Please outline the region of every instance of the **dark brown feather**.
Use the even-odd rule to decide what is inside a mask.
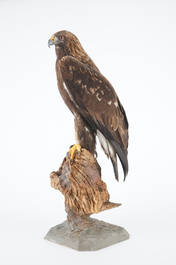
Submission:
[[[100,73],[94,69],[90,69],[85,65],[74,58],[69,56],[64,56],[59,62],[61,72],[63,80],[66,84],[69,91],[73,97],[76,104],[80,107],[80,111],[82,112],[83,116],[85,111],[107,128],[110,136],[113,136],[113,140],[118,141],[122,148],[122,149],[126,149],[128,145],[128,125],[126,115],[118,98],[112,86],[104,76]],[[72,66],[74,70],[72,70],[72,79],[69,78],[70,74],[69,70],[69,66]],[[76,82],[81,79],[81,82]]]

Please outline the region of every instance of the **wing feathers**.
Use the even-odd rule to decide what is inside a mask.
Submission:
[[[126,152],[128,145],[128,123],[126,115],[124,110],[118,98],[114,89],[107,79],[97,70],[89,67],[77,60],[77,59],[70,56],[64,56],[59,62],[59,64],[63,80],[64,81],[76,104],[79,108],[79,110],[90,125],[90,126],[96,130],[98,136],[98,130],[104,136],[105,140],[100,140],[102,146],[107,156],[110,156],[114,169],[116,178],[118,179],[118,171],[117,166],[116,153],[117,153],[121,161],[124,172],[124,178],[126,177],[128,170],[128,164]]]

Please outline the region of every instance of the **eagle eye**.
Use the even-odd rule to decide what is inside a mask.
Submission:
[[[60,39],[58,40],[64,40],[64,36],[62,35],[61,34],[58,38]]]

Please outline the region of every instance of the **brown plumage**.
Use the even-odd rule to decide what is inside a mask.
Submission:
[[[107,156],[110,157],[113,165],[116,178],[118,181],[118,172],[116,154],[118,155],[122,165],[124,173],[124,180],[128,172],[127,147],[128,149],[128,121],[124,110],[114,89],[110,83],[100,72],[96,65],[84,50],[76,36],[70,32],[66,31],[61,31],[54,34],[49,41],[47,45],[55,45],[56,55],[57,55],[56,66],[56,71],[59,91],[64,101],[75,117],[75,128],[76,142],[93,154],[95,153],[95,136],[97,135],[100,141],[102,147]]]

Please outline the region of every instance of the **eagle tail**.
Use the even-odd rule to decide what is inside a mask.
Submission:
[[[119,178],[118,177],[118,170],[117,159],[116,154],[117,154],[121,162],[124,174],[124,181],[125,181],[128,171],[128,165],[127,154],[127,150],[122,150],[122,149],[119,144],[119,143],[113,140],[107,140],[102,133],[98,130],[97,131],[97,135],[100,141],[100,143],[104,151],[108,158],[110,157],[111,161],[113,165],[115,176],[118,182]]]
[[[114,160],[114,157],[112,157],[110,156],[111,161],[113,166],[114,171],[116,180],[119,181],[118,167],[117,160],[116,155]]]
[[[124,182],[128,173],[129,168],[128,165],[127,152],[126,148],[125,150],[122,150],[122,149],[119,144],[119,143],[113,140],[109,140],[110,143],[115,150],[121,162],[124,174]],[[117,165],[117,161],[115,165],[115,161],[111,159],[114,169],[115,172]]]

